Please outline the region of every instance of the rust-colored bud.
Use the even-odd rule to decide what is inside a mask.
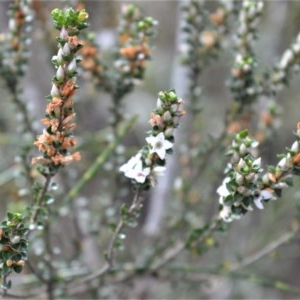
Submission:
[[[11,250],[10,246],[6,245],[2,245],[2,251],[10,251]]]
[[[217,25],[222,25],[224,23],[225,19],[225,10],[222,8],[218,8],[215,12],[210,14],[210,18],[211,22]]]

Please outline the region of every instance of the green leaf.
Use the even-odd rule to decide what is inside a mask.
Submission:
[[[14,266],[13,269],[16,273],[21,273],[23,269],[23,267],[21,266]]]
[[[248,135],[248,131],[249,130],[245,129],[237,134],[237,138],[238,140],[246,138]]]

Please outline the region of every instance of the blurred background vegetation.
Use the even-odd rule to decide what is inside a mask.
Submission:
[[[218,238],[218,245],[200,257],[186,253],[162,272],[158,278],[148,275],[142,275],[119,286],[112,285],[102,290],[102,298],[143,299],[197,299],[201,298],[214,299],[283,299],[295,298],[294,294],[275,287],[276,282],[282,281],[300,289],[300,245],[299,237],[291,242],[282,245],[239,272],[224,275],[213,271],[217,266],[249,256],[282,237],[293,225],[292,221],[297,211],[300,199],[299,180],[296,180],[294,187],[284,192],[283,198],[269,204],[264,211],[255,211],[230,225],[224,236]],[[133,132],[127,138],[123,145],[137,148],[144,143],[145,133],[148,129],[149,112],[155,107],[157,91],[175,88],[172,77],[175,66],[179,64],[180,56],[176,48],[176,39],[178,24],[178,8],[180,1],[133,1],[148,15],[159,21],[158,34],[152,59],[148,64],[145,81],[123,100],[127,115],[139,114],[139,118]],[[23,99],[28,105],[37,130],[41,131],[42,127],[39,121],[44,115],[45,97],[49,92],[54,71],[50,61],[56,50],[54,33],[49,25],[51,10],[56,7],[63,7],[67,3],[62,1],[35,1],[36,9],[36,20],[34,24],[28,73],[25,78]],[[83,160],[69,168],[68,172],[72,179],[66,183],[63,177],[57,178],[61,188],[57,195],[58,201],[105,146],[107,138],[105,129],[109,121],[109,108],[111,104],[109,96],[96,90],[90,82],[83,77],[79,82],[80,88],[76,104],[77,129]],[[264,1],[265,8],[259,27],[259,36],[254,48],[258,59],[258,70],[269,68],[279,59],[283,52],[294,39],[300,30],[300,1]],[[0,95],[0,192],[3,217],[6,209],[17,210],[24,206],[18,191],[23,182],[14,172],[15,157],[19,154],[20,138],[17,132],[18,122],[18,114],[5,88],[0,88]],[[232,99],[226,83],[234,58],[229,50],[210,64],[203,74],[201,82],[202,95],[200,100],[203,111],[200,122],[201,138],[207,133],[217,135],[222,128],[225,110]],[[75,203],[81,220],[90,232],[97,234],[102,231],[101,240],[96,238],[96,245],[102,249],[109,234],[101,227],[104,218],[108,218],[117,216],[117,210],[107,206],[110,191],[109,178],[110,165],[106,164],[103,170],[99,170],[96,177],[87,184]],[[299,93],[300,75],[295,74],[288,88],[279,93],[277,100],[282,108],[281,125],[262,149],[263,159],[268,163],[276,163],[276,154],[283,152],[293,141],[292,133],[299,119]],[[86,9],[90,16],[90,29],[94,31],[104,56],[114,47],[119,12],[124,1],[86,1]],[[201,224],[218,210],[218,197],[215,191],[221,180],[220,174],[213,174],[223,160],[215,156],[210,169],[199,180],[199,190],[195,190],[196,196],[188,200],[199,204],[201,215],[196,223]],[[145,236],[140,229],[147,214],[147,201],[138,228],[128,232],[129,237],[125,244],[131,251],[129,255],[126,250],[118,255],[129,262],[134,258],[143,246],[147,247],[155,238]],[[65,206],[60,211],[62,217],[54,232],[54,242],[67,257],[71,258],[74,254],[69,242],[60,237],[63,229],[71,235],[77,235]],[[9,1],[0,1],[0,24],[3,32],[7,28],[8,20],[7,13]],[[167,201],[165,211],[172,210],[172,198]],[[181,268],[187,261],[194,270]],[[89,267],[97,265],[92,254]],[[212,177],[216,186],[207,187]],[[214,5],[214,1],[207,1],[208,5]],[[130,196],[125,196],[121,201],[125,201]]]

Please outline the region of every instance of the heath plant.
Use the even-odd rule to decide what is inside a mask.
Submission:
[[[280,5],[288,12],[298,5],[291,2],[278,4],[265,1],[190,0],[162,3],[169,9],[160,11],[161,3],[152,2],[160,21],[148,15],[146,3],[125,4],[118,1],[59,1],[11,0],[0,4],[7,12],[7,26],[1,21],[0,48],[1,108],[0,120],[2,220],[0,224],[0,265],[1,297],[17,299],[121,299],[253,298],[274,297],[286,298],[300,296],[299,279],[299,193],[293,186],[299,187],[300,163],[300,119],[290,128],[285,127],[287,138],[277,146],[281,124],[287,124],[288,105],[278,105],[283,94],[297,101],[298,96],[287,94],[298,77],[294,75],[300,64],[300,33],[281,54],[270,56],[271,66],[265,66],[258,49],[267,27],[266,11]],[[167,62],[162,63],[169,71],[169,79],[159,82],[166,88],[154,91],[154,78],[159,78],[159,38],[162,31],[170,32],[170,19],[175,25],[174,36],[180,36],[163,59],[171,58],[173,67],[183,70],[184,78],[175,78]],[[164,200],[163,216],[157,231],[150,234],[141,229],[149,211],[149,202],[156,194],[155,186],[167,177],[169,197]],[[52,77],[44,101],[38,97],[42,89],[40,83],[49,81],[48,70]],[[111,29],[95,28],[94,24],[106,24],[101,18],[110,24]],[[223,80],[216,70],[216,65],[222,66]],[[285,25],[279,24],[278,33]],[[215,92],[208,93],[212,85]],[[283,258],[293,261],[289,265]],[[180,87],[172,84],[181,81]],[[175,5],[179,11],[175,17]]]

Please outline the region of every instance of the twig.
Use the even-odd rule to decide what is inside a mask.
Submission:
[[[47,193],[48,189],[49,186],[52,178],[52,174],[48,174],[45,181],[42,191],[41,190],[40,196],[37,200],[35,204],[36,206],[30,218],[30,223],[34,224],[36,222],[38,215],[39,210],[45,195]]]
[[[253,263],[282,245],[287,242],[295,236],[298,231],[291,231],[293,232],[288,232],[281,236],[276,240],[272,242],[265,247],[251,255],[245,258],[239,262],[234,263],[229,266],[229,272],[235,271],[243,268]]]
[[[117,238],[123,228],[125,224],[123,217],[121,215],[121,217],[112,237],[109,244],[107,251],[106,259],[111,269],[113,267],[114,257],[114,251]],[[131,205],[128,210],[127,213],[129,216],[134,214],[137,209],[139,209],[141,200],[140,197],[140,190],[138,187]]]
[[[153,272],[159,269],[168,263],[175,258],[180,253],[184,250],[186,246],[186,242],[184,241],[180,241],[171,248],[166,250],[163,256],[155,262],[153,264],[150,268]],[[193,242],[198,244],[203,242],[206,237],[214,232],[218,227],[221,221],[218,217],[215,217],[210,225],[205,232],[203,232],[197,241]]]
[[[172,260],[180,253],[185,249],[185,241],[179,241],[171,248],[167,249],[164,254],[160,259],[153,263],[154,264],[150,267],[151,271],[156,271],[161,268]]]
[[[54,283],[55,271],[52,260],[53,260],[53,255],[50,238],[50,233],[51,235],[50,228],[51,224],[49,220],[50,219],[48,219],[45,225],[44,235],[45,251],[45,255],[47,258],[47,265],[49,273],[49,277],[47,280],[47,292],[48,300],[53,300],[54,298],[54,287],[55,289]]]
[[[47,281],[39,271],[35,269],[31,263],[30,259],[29,261],[28,259],[26,263],[27,265],[30,270],[34,275],[41,283],[45,283],[46,285]]]
[[[255,274],[251,274],[244,272],[235,272],[217,269],[211,269],[199,268],[194,266],[188,265],[171,265],[166,269],[172,272],[181,271],[187,273],[200,273],[204,275],[206,279],[213,275],[216,276],[227,276],[231,278],[239,279],[243,279],[247,280],[256,284],[261,284],[259,285],[271,287],[280,291],[285,292],[294,293],[292,294],[300,295],[300,289],[296,287],[290,285],[284,282],[277,280],[270,279],[265,276],[260,276]],[[199,279],[196,280],[199,282]]]
[[[114,253],[116,241],[121,231],[126,224],[122,216],[121,216],[118,224],[109,242],[108,247],[106,253],[106,263],[97,271],[80,279],[76,280],[69,285],[64,288],[72,293],[68,295],[74,294],[79,288],[79,290],[83,287],[85,287],[87,283],[93,280],[101,277],[108,272],[112,270],[114,261]],[[129,216],[135,213],[135,212],[140,206],[141,199],[140,196],[140,190],[141,189],[137,188],[134,198],[127,212]]]

